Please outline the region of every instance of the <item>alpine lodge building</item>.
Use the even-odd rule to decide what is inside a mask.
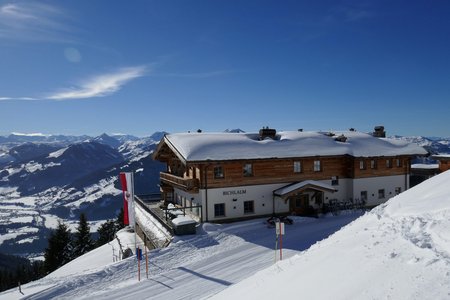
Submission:
[[[186,208],[186,212],[204,222],[216,222],[281,214],[312,215],[323,212],[332,204],[341,203],[360,204],[364,207],[373,207],[383,202],[409,188],[409,177],[411,161],[414,157],[426,155],[427,151],[422,147],[402,141],[386,138],[384,128],[378,125],[372,134],[364,133],[353,130],[335,132],[289,131],[278,132],[274,129],[264,128],[257,133],[209,133],[203,132],[166,134],[153,154],[153,158],[167,164],[166,172],[160,172],[160,189],[165,203],[171,203]]]

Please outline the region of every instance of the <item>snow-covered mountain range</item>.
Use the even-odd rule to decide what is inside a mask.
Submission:
[[[58,219],[75,228],[80,212],[85,212],[93,230],[108,218],[113,218],[122,204],[120,185],[118,181],[118,174],[122,171],[135,171],[136,194],[145,194],[159,191],[159,172],[164,169],[164,165],[151,159],[150,155],[165,132],[157,132],[150,136],[142,138],[129,135],[111,135],[103,134],[97,137],[32,134],[12,134],[8,136],[0,136],[0,252],[28,256],[39,256],[47,245],[47,236],[50,229],[56,227]],[[424,146],[432,153],[450,153],[450,138],[401,137],[396,136],[392,138],[405,140]],[[239,129],[232,129],[225,132],[244,132]]]
[[[0,252],[29,256],[39,256],[47,245],[48,230],[57,226],[57,221],[61,220],[70,225],[75,227],[80,213],[84,212],[90,221],[93,230],[106,219],[114,218],[122,204],[121,191],[117,175],[122,171],[135,171],[136,194],[145,194],[159,191],[159,172],[165,167],[160,163],[152,160],[150,156],[163,134],[158,132],[148,137],[140,138],[128,135],[103,135],[96,137],[81,136],[77,137],[70,136],[24,135],[12,134],[6,137],[0,137]]]

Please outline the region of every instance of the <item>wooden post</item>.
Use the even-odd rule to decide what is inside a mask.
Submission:
[[[280,243],[280,262],[282,259],[282,238],[283,234],[281,234],[279,235]]]

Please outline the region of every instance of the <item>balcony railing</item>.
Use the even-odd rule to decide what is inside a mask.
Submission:
[[[185,178],[173,175],[173,174],[168,173],[164,172],[160,172],[160,176],[161,182],[170,185],[174,185],[183,189],[188,190],[186,191],[197,190],[199,187],[199,181],[198,179],[190,178]]]

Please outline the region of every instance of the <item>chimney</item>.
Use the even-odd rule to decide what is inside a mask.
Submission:
[[[347,141],[347,137],[342,134],[340,136],[336,137],[335,136],[335,141],[341,142],[345,143]]]
[[[384,126],[375,126],[373,134],[374,137],[384,138],[386,137],[386,133],[384,129]]]
[[[268,127],[263,128],[259,130],[259,139],[262,140],[266,139],[267,138],[275,139],[276,135],[276,131],[275,129],[271,129]]]

